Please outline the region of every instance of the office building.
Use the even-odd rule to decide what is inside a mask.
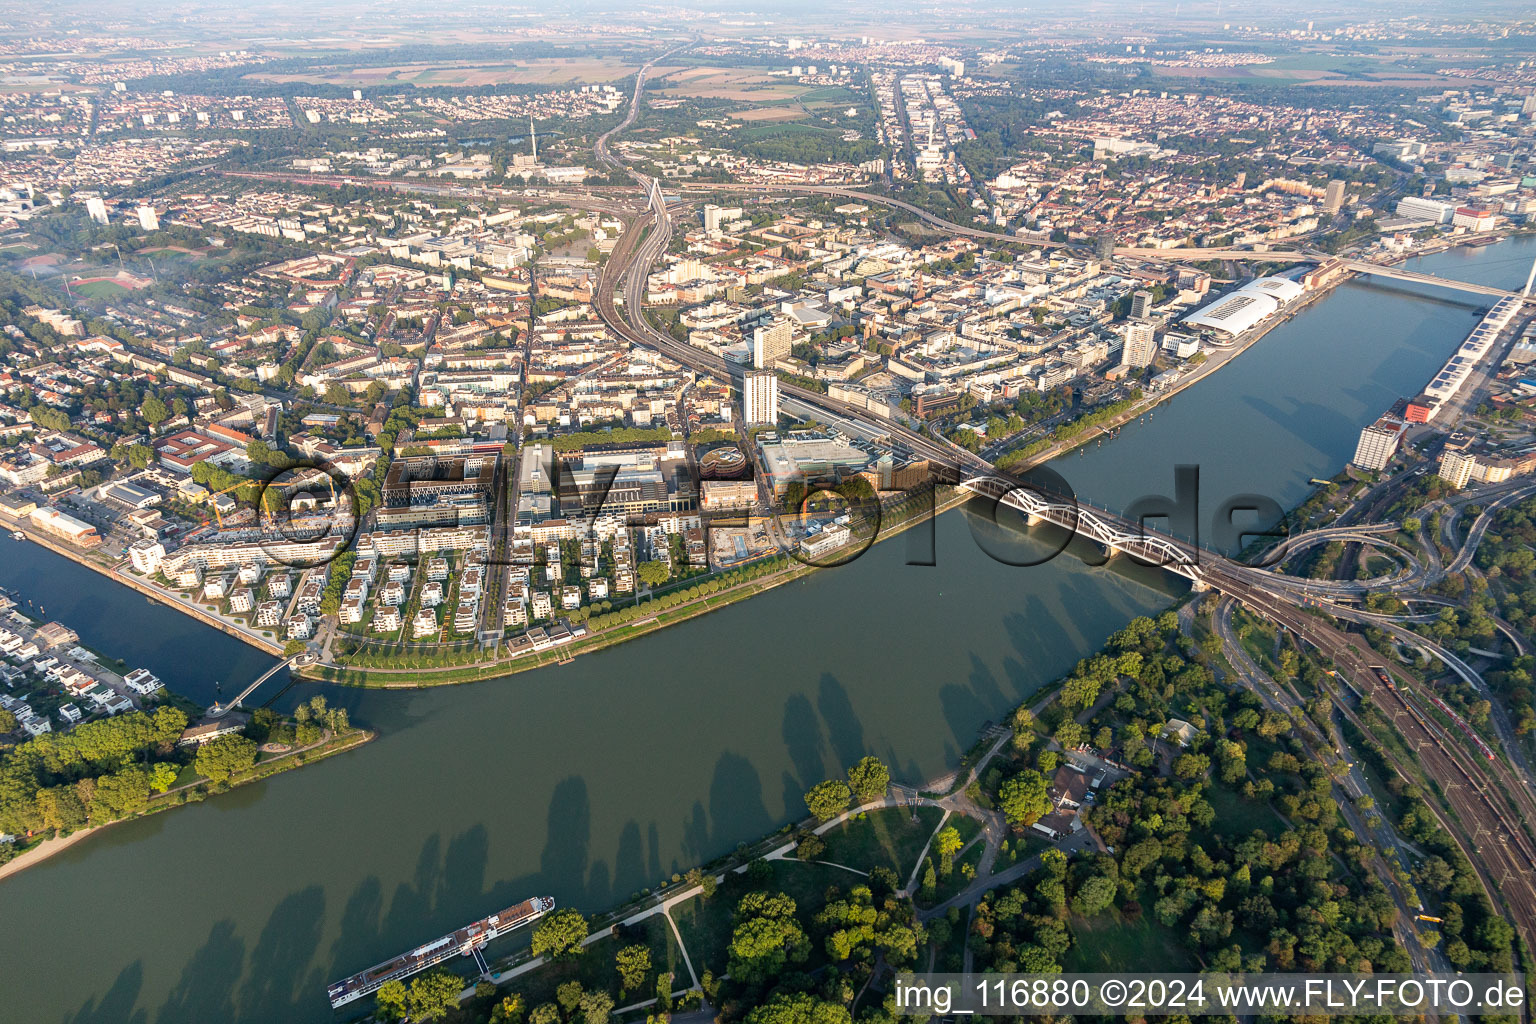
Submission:
[[[1156,356],[1157,349],[1154,325],[1146,322],[1136,322],[1128,325],[1120,364],[1138,369],[1151,364]]]
[[[1457,207],[1454,203],[1422,197],[1409,196],[1398,201],[1394,210],[1399,217],[1417,220],[1426,220],[1438,224],[1450,223]]]
[[[744,422],[749,426],[762,424],[775,425],[778,419],[778,378],[772,370],[747,371],[744,376],[743,389]]]
[[[703,207],[702,214],[703,225],[707,235],[717,236],[723,232],[723,225],[740,218],[742,211],[740,207],[728,208],[723,208],[713,204],[707,204]]]
[[[1407,426],[1403,420],[1390,416],[1384,416],[1362,430],[1352,462],[1356,467],[1374,471],[1384,469],[1391,461],[1397,450]]]
[[[1132,319],[1141,320],[1146,319],[1150,313],[1153,299],[1152,293],[1144,290],[1140,290],[1133,293],[1130,315]]]

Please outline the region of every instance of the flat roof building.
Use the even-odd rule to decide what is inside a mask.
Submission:
[[[1362,429],[1352,463],[1363,469],[1377,471],[1385,468],[1395,454],[1407,427],[1407,422],[1392,416],[1383,416],[1374,423]]]
[[[1204,307],[1182,320],[1184,324],[1207,330],[1220,337],[1233,338],[1258,325],[1303,294],[1305,290],[1302,285],[1287,278],[1268,277],[1254,280],[1236,291]]]

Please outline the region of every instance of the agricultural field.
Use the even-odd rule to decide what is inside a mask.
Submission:
[[[743,121],[757,122],[790,121],[806,117],[806,111],[798,106],[771,106],[744,109],[733,112],[731,116]]]
[[[559,85],[601,83],[619,81],[635,73],[639,65],[615,58],[596,57],[592,58],[547,58],[499,63],[460,61],[412,63],[371,66],[360,64],[343,67],[318,67],[312,71],[288,74],[252,74],[245,77],[260,81],[331,85],[356,88],[392,83],[408,83],[422,86],[474,87],[503,84],[518,85]]]
[[[1443,76],[1418,70],[1400,63],[1393,55],[1371,56],[1313,53],[1283,54],[1270,63],[1230,67],[1179,67],[1153,66],[1151,70],[1160,76],[1186,78],[1242,79],[1257,81],[1271,81],[1313,86],[1377,86],[1422,87],[1450,81]]]
[[[811,87],[768,74],[765,69],[696,67],[676,70],[657,76],[661,94],[667,97],[727,100],[765,104],[777,104],[796,99],[811,91]]]

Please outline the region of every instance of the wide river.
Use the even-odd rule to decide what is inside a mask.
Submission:
[[[1132,616],[1163,609],[1181,588],[1158,570],[1089,566],[1068,554],[1039,567],[1014,568],[989,558],[973,540],[966,513],[949,513],[936,524],[937,566],[906,565],[912,545],[900,537],[848,565],[572,664],[471,685],[402,692],[324,689],[381,737],[361,749],[189,807],[111,828],[0,884],[0,1004],[5,1018],[33,1022],[329,1022],[323,984],[501,907],[540,893],[592,913],[802,814],[801,792],[868,752],[888,760],[899,780],[917,782],[946,773],[983,727],[1088,654]],[[1415,394],[1477,321],[1483,302],[1461,293],[1351,283],[1270,334],[1244,355],[1106,444],[1060,460],[1056,467],[1084,497],[1116,509],[1145,494],[1172,493],[1174,464],[1200,465],[1202,524],[1226,496],[1256,491],[1288,507],[1306,493],[1308,477],[1332,475],[1352,455],[1359,429],[1399,397]],[[77,629],[87,643],[156,673],[202,703],[259,674],[270,659],[35,545],[0,540],[0,583]],[[1534,239],[1419,260],[1417,269],[1518,288],[1536,251]],[[298,686],[277,698],[285,706],[320,689]]]

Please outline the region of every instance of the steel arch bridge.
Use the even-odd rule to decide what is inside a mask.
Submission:
[[[1025,514],[1028,524],[1048,522],[1100,544],[1110,554],[1125,553],[1149,564],[1159,566],[1198,582],[1202,579],[1199,563],[1202,553],[1198,548],[1148,530],[1121,517],[1078,501],[1052,497],[1034,488],[995,477],[978,476],[960,482],[960,487],[973,493],[988,497]]]

